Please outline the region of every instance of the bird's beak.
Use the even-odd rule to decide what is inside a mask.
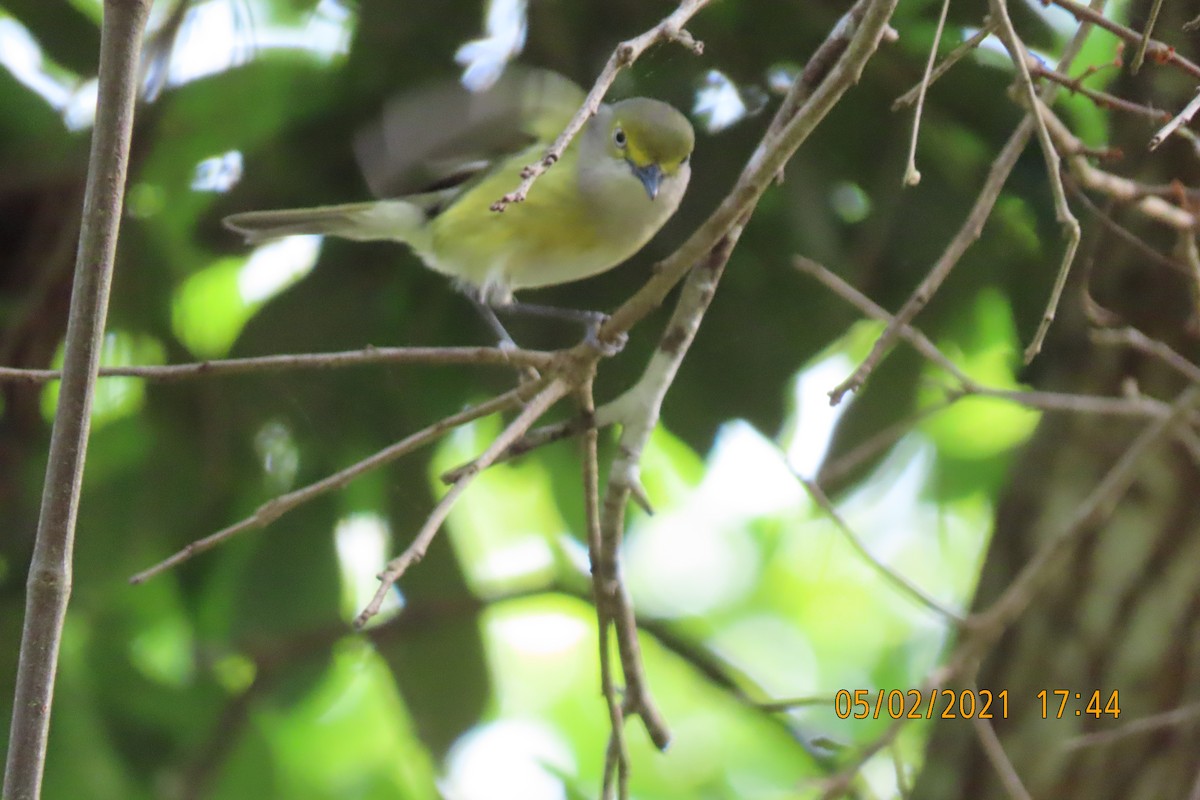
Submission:
[[[655,163],[651,163],[645,166],[639,167],[631,162],[629,163],[634,174],[642,183],[647,193],[651,200],[656,199],[663,177],[663,172],[660,166]]]

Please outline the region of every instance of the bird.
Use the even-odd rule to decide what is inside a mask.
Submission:
[[[689,182],[695,135],[689,119],[670,103],[640,96],[600,105],[559,158],[533,185],[525,200],[495,212],[492,204],[518,186],[526,166],[539,160],[584,102],[584,91],[568,79],[549,70],[512,69],[486,93],[472,93],[452,83],[400,96],[386,106],[380,120],[355,137],[356,157],[376,200],[308,208],[243,212],[224,217],[223,224],[252,244],[292,234],[317,234],[361,241],[388,240],[406,244],[426,266],[444,275],[477,306],[504,346],[515,346],[494,312],[522,312],[585,322],[591,343],[606,314],[517,302],[513,292],[582,280],[613,268],[639,251],[677,210]]]

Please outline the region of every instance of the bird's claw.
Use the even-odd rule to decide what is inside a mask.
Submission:
[[[597,311],[587,326],[584,343],[597,351],[604,357],[611,357],[621,353],[628,341],[628,335],[625,331],[620,332],[611,340],[600,340],[599,335],[599,329],[609,320],[609,315],[598,312]]]

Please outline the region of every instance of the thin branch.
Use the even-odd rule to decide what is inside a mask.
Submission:
[[[837,405],[848,392],[856,390],[862,386],[901,334],[903,327],[911,322],[935,294],[964,253],[979,237],[1004,184],[1026,144],[1034,126],[1032,119],[1028,114],[1014,131],[994,161],[983,186],[962,225],[931,269],[890,322],[874,344],[870,352],[849,377],[829,392],[831,405]]]
[[[616,796],[621,800],[628,796],[629,757],[624,732],[624,716],[623,705],[614,676],[609,637],[613,622],[606,605],[601,601],[603,589],[600,569],[591,569],[592,585],[592,599],[597,615],[597,639],[602,693],[605,699],[610,721],[610,736],[603,773],[601,799],[608,800],[614,796],[614,778],[616,781]],[[593,423],[585,427],[582,460],[582,474],[585,504],[585,521],[590,563],[598,566],[602,547],[601,537],[599,482],[598,431]],[[592,420],[596,411],[593,393],[593,378],[589,375],[577,392],[578,402],[583,420]]]
[[[947,606],[883,562],[876,557],[836,510],[817,482],[793,472],[794,477],[802,484],[813,500],[833,522],[859,556],[867,562],[904,594],[914,601],[955,624],[961,623],[964,618],[959,612]]]
[[[824,782],[825,787],[819,800],[837,800],[844,797],[854,778],[869,760],[891,744],[909,720],[902,716],[891,722],[880,736],[860,749],[854,756],[846,761],[840,771]],[[928,696],[944,687],[954,675],[951,667],[941,667],[934,670],[918,690],[922,696]]]
[[[1049,133],[1062,152],[1076,154],[1069,156],[1068,163],[1072,174],[1083,187],[1103,194],[1117,201],[1128,202],[1137,211],[1152,220],[1180,230],[1193,230],[1197,224],[1197,217],[1192,213],[1158,196],[1152,189],[1129,179],[1099,169],[1089,163],[1087,158],[1078,154],[1084,149],[1082,143],[1046,104],[1039,102],[1040,108]]]
[[[1150,11],[1149,18],[1144,29],[1131,63],[1130,71],[1134,76],[1138,73],[1144,61],[1147,47],[1150,41],[1151,35],[1157,21],[1163,0],[1153,0],[1153,4]]]
[[[1128,346],[1159,359],[1191,382],[1200,384],[1200,367],[1194,364],[1164,342],[1151,338],[1137,328],[1127,327],[1120,329],[1101,329],[1092,331],[1091,336],[1092,340],[1103,344]]]
[[[1080,22],[1094,25],[1108,31],[1127,43],[1135,46],[1140,44],[1142,37],[1141,33],[1114,21],[1098,11],[1073,0],[1047,0],[1050,4],[1055,5],[1069,12]],[[1174,65],[1196,78],[1200,78],[1200,67],[1177,52],[1173,47],[1155,40],[1150,40],[1147,44],[1146,53],[1155,62]]]
[[[40,796],[62,627],[71,590],[75,530],[97,370],[106,319],[122,209],[138,83],[139,44],[150,6],[149,0],[105,0],[101,33],[96,121],[91,147],[65,345],[64,375],[53,426],[36,538],[27,580],[27,593],[3,791],[6,800],[35,800]]]
[[[379,612],[384,600],[397,580],[402,577],[410,566],[420,561],[458,499],[479,473],[488,467],[509,444],[525,432],[555,403],[569,392],[569,384],[561,377],[552,380],[526,403],[520,414],[509,425],[488,447],[475,463],[474,467],[447,491],[435,507],[409,547],[397,557],[389,561],[379,576],[380,585],[372,599],[354,621],[355,627],[360,628]]]
[[[1033,114],[1028,111],[993,162],[983,186],[960,228],[929,272],[875,342],[870,352],[849,377],[829,393],[831,405],[838,405],[847,392],[859,389],[881,361],[899,336],[899,330],[914,319],[940,287],[966,250],[978,239],[1000,193],[1035,127]],[[1086,24],[1081,26],[1064,49],[1057,71],[1066,72],[1081,48],[1091,28]],[[1043,88],[1041,98],[1048,102],[1057,91],[1057,86],[1049,85]]]
[[[324,353],[286,354],[213,360],[182,364],[101,367],[98,377],[133,377],[162,382],[246,374],[296,370],[322,370],[373,364],[439,364],[443,365],[478,364],[545,369],[555,357],[552,353],[544,351],[482,347],[454,347],[440,348],[367,346],[361,350]],[[61,370],[22,369],[0,366],[0,381],[36,385],[60,379]]]
[[[1026,48],[1019,38],[1008,14],[1007,0],[988,0],[993,16],[999,20],[998,33],[1017,69],[1019,85],[1035,124],[1035,129],[1046,163],[1046,173],[1049,180],[1057,220],[1066,233],[1067,243],[1045,310],[1033,337],[1024,354],[1024,360],[1027,365],[1040,353],[1045,337],[1055,317],[1062,293],[1081,238],[1081,228],[1078,221],[1070,210],[1062,183],[1060,171],[1060,159],[1048,132],[1039,101],[1038,93],[1033,84],[1026,60]]]
[[[918,88],[908,155],[903,182],[904,186],[914,186],[919,184],[921,176],[915,164],[915,157],[919,136],[920,122],[922,117],[924,101],[927,89],[931,81],[931,76],[944,29],[950,3],[950,0],[943,0],[941,9],[923,76]]]
[[[989,720],[975,715],[972,719],[973,727],[979,739],[982,749],[999,776],[1008,796],[1014,800],[1032,800],[1031,795],[1023,784]],[[972,691],[977,691],[973,685]]]
[[[1177,233],[1178,245],[1177,250],[1181,252],[1188,267],[1188,273],[1192,297],[1191,324],[1194,328],[1200,318],[1200,248],[1197,243],[1197,236],[1195,231],[1180,231]]]
[[[898,337],[909,343],[918,353],[935,365],[945,370],[954,378],[958,385],[947,392],[951,401],[968,396],[990,397],[1005,400],[1033,409],[1048,411],[1156,418],[1165,417],[1170,411],[1170,407],[1160,401],[1147,398],[1104,397],[1091,395],[1005,389],[983,385],[967,375],[918,329],[907,323],[898,327]],[[796,268],[811,275],[870,318],[890,323],[894,317],[826,268],[811,259],[797,257],[794,261]]]
[[[497,464],[517,458],[543,446],[575,436],[587,430],[589,423],[599,429],[606,428],[615,422],[615,415],[611,413],[604,414],[606,408],[611,408],[611,404],[607,404],[599,409],[590,421],[578,416],[533,429],[516,441],[492,463]],[[448,485],[455,483],[470,467],[472,462],[467,462],[444,472],[440,477],[441,481]]]
[[[821,707],[831,707],[836,699],[830,695],[808,696],[785,698],[770,701],[751,703],[753,707],[765,713],[775,714],[790,711],[798,708]]]
[[[1184,124],[1190,122],[1200,108],[1200,87],[1198,87],[1196,95],[1181,111],[1168,121],[1150,140],[1149,148],[1152,152],[1167,138]]]
[[[1079,94],[1091,100],[1099,108],[1113,109],[1159,121],[1169,120],[1170,116],[1167,112],[1145,105],[1133,102],[1107,92],[1090,88],[1082,84],[1083,77],[1075,78],[1053,69],[1047,68],[1033,56],[1028,56],[1027,61],[1029,71],[1033,77],[1046,79],[1057,83],[1067,89],[1073,94]]]
[[[1130,737],[1193,725],[1200,724],[1200,703],[1193,703],[1188,705],[1127,722],[1116,727],[1080,735],[1063,742],[1062,749],[1067,752],[1110,745],[1121,742]]]
[[[264,503],[250,516],[202,539],[192,542],[170,557],[130,578],[130,584],[139,584],[209,549],[242,532],[265,527],[286,513],[318,496],[342,487],[358,476],[383,466],[437,439],[449,431],[468,422],[520,404],[524,396],[533,388],[537,388],[536,384],[531,387],[519,387],[483,403],[447,417],[330,476]]]
[[[945,74],[950,68],[978,46],[985,39],[994,33],[996,24],[993,20],[988,19],[982,27],[948,54],[937,66],[929,76],[894,100],[890,110],[896,111],[915,102],[925,86],[930,86]]]
[[[1137,236],[1114,219],[1091,200],[1074,179],[1069,177],[1064,184],[1077,200],[1111,233],[1152,261],[1180,273],[1187,274],[1189,271],[1187,267],[1176,260],[1164,255],[1148,245],[1142,238]]]
[[[888,749],[892,758],[893,772],[896,785],[897,791],[901,800],[910,800],[912,788],[909,784],[906,773],[906,768],[901,751],[895,741]]]
[[[921,421],[949,407],[957,398],[947,397],[918,409],[878,431],[833,461],[822,464],[816,479],[822,484],[836,486],[852,472],[884,451],[892,446],[915,427]]]
[[[549,148],[541,160],[526,166],[522,172],[522,180],[515,190],[505,195],[490,206],[493,212],[503,212],[509,204],[523,202],[535,181],[558,161],[567,147],[597,110],[619,72],[632,64],[648,49],[661,41],[677,41],[698,54],[703,52],[703,44],[697,41],[684,29],[684,25],[711,0],[683,0],[675,11],[653,28],[634,38],[620,43],[615,49],[581,106]]]

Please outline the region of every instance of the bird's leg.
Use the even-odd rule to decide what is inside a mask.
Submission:
[[[494,304],[489,308],[505,314],[535,316],[563,320],[583,325],[586,331],[584,341],[607,356],[615,355],[622,350],[628,338],[624,332],[615,342],[601,342],[598,337],[599,329],[610,317],[603,312],[527,303],[515,300],[508,300],[507,302]]]
[[[485,302],[473,292],[465,292],[486,323],[492,330],[498,340],[498,346],[502,349],[517,350],[517,345],[498,318],[492,305]]]

